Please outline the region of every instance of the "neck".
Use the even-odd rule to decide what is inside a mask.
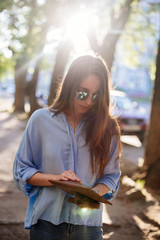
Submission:
[[[74,130],[75,131],[79,123],[83,118],[83,114],[79,114],[74,112],[75,111],[69,111],[65,112],[65,113],[69,122],[73,128]]]

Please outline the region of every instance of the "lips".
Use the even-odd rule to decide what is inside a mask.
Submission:
[[[88,111],[89,108],[84,106],[80,105],[81,109],[84,109],[82,110]]]

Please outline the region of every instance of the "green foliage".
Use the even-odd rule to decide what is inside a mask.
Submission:
[[[156,68],[155,61],[151,60],[150,65],[150,74],[152,82],[154,79],[155,81]]]
[[[43,2],[46,4],[39,4],[38,0],[16,0],[11,1],[6,1],[2,8],[6,10],[3,13],[7,19],[6,26],[6,30],[10,36],[8,47],[12,52],[12,57],[15,61],[18,66],[30,61],[35,58],[42,53],[45,44],[47,32],[50,27],[54,25],[58,27],[62,24],[63,19],[61,14],[62,10],[65,11],[67,4],[61,1],[57,1],[47,0]],[[65,2],[71,2],[70,0]]]
[[[159,12],[158,13],[158,8],[149,4],[141,2],[137,0],[132,3],[132,10],[128,21],[125,28],[124,34],[122,34],[119,43],[119,51],[120,49],[119,58],[121,59],[121,63],[131,68],[135,68],[139,67],[143,68],[147,68],[150,73],[151,78],[153,81],[155,72],[155,67],[156,49],[158,38],[157,33],[158,29],[155,23],[156,15],[158,16]]]
[[[12,31],[12,36],[11,47],[14,54],[14,58],[18,59],[22,57],[19,55],[26,55],[26,59],[31,59],[39,50],[42,39],[41,33],[44,22],[44,19],[42,22],[41,10],[40,12],[39,6],[38,6],[36,1],[16,1],[16,4],[14,4],[14,11],[10,13],[10,23],[9,27]]]
[[[14,1],[12,0],[0,0],[0,12],[4,10],[5,9],[11,9],[12,6]]]
[[[0,80],[1,82],[1,78],[6,75],[6,74],[9,70],[12,71],[13,71],[13,64],[14,64],[12,60],[7,58],[2,54],[0,54]]]
[[[53,69],[53,63],[49,62],[47,57],[45,54],[44,56],[41,63],[41,69],[45,70],[48,69]]]

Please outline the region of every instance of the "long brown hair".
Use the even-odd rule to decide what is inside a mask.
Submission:
[[[109,160],[109,153],[111,141],[113,135],[117,135],[119,147],[119,152],[115,159],[119,159],[121,152],[120,133],[118,125],[116,119],[110,115],[110,92],[111,86],[108,68],[103,60],[99,57],[95,57],[88,55],[85,56],[82,56],[73,61],[67,73],[61,86],[59,91],[57,92],[57,96],[53,103],[50,107],[50,110],[55,112],[57,114],[61,112],[65,112],[66,110],[71,109],[76,90],[83,79],[92,74],[97,76],[100,80],[100,89],[99,96],[98,100],[88,112],[85,116],[85,120],[86,119],[84,128],[86,135],[86,142],[89,146],[91,161],[92,174],[97,173],[100,177],[104,174],[104,169]]]

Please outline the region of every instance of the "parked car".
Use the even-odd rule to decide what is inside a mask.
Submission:
[[[120,124],[121,133],[124,135],[136,135],[139,139],[142,143],[143,142],[146,129],[148,121],[148,115],[146,111],[143,107],[139,107],[137,103],[132,100],[127,94],[121,91],[118,91],[114,90],[112,91],[111,92],[111,106],[113,107],[112,114],[118,118],[119,126]]]

